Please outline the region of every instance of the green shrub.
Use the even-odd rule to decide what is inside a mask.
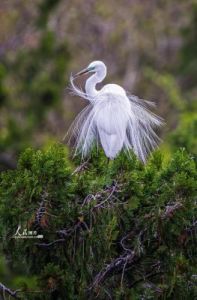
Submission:
[[[16,171],[5,172],[1,175],[0,190],[0,229],[3,236],[3,249],[6,256],[12,259],[13,263],[12,268],[16,276],[33,277],[35,287],[35,278],[37,278],[37,293],[34,293],[30,283],[26,282],[25,287],[13,280],[12,288],[23,288],[19,295],[24,299],[92,299],[168,299],[194,299],[196,294],[196,241],[195,237],[196,223],[196,166],[193,158],[182,149],[175,154],[167,165],[162,165],[163,158],[157,151],[145,166],[132,155],[129,159],[124,153],[108,164],[106,158],[102,152],[94,152],[88,162],[77,169],[69,163],[68,155],[63,145],[53,145],[49,149],[36,151],[28,149],[21,155]],[[28,229],[43,235],[43,239],[15,239],[14,235],[20,223],[21,230]],[[74,162],[79,166],[79,160]]]

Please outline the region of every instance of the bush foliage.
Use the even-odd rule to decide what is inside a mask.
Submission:
[[[2,247],[8,261],[12,262],[10,266],[15,275],[21,276],[21,280],[10,282],[13,289],[20,289],[15,296],[24,299],[163,299],[194,299],[196,295],[196,241],[195,237],[196,219],[196,167],[194,159],[182,149],[175,153],[170,161],[164,165],[162,155],[158,151],[152,156],[146,166],[137,160],[134,156],[128,157],[123,153],[115,160],[108,163],[106,158],[102,152],[94,152],[89,160],[85,163],[75,160],[76,166],[71,164],[64,146],[57,144],[43,150],[36,151],[28,148],[21,156],[16,170],[5,172],[1,175],[0,194],[1,201],[0,208],[0,228],[3,239]],[[19,225],[21,226],[20,232],[26,229],[43,235],[43,239],[17,239],[14,235]]]

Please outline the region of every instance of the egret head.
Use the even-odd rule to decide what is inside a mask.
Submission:
[[[76,74],[75,77],[81,76],[81,75],[89,73],[97,73],[101,75],[102,73],[102,75],[106,75],[106,65],[101,61],[94,61],[90,63],[87,68],[84,69]]]

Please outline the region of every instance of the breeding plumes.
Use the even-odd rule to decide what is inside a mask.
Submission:
[[[137,157],[144,162],[145,162],[149,153],[156,148],[160,140],[154,130],[157,127],[161,126],[163,123],[162,119],[148,109],[149,106],[154,106],[154,103],[140,99],[136,96],[128,94],[121,86],[114,84],[108,84],[98,91],[95,84],[102,82],[107,73],[106,65],[101,61],[93,61],[88,67],[70,78],[72,93],[86,99],[89,103],[81,112],[77,117],[71,126],[69,132],[75,140],[75,154],[80,153],[83,159],[89,154],[94,144],[102,146],[106,156],[110,159],[114,159],[118,154],[122,150],[128,151],[133,150]],[[85,86],[85,92],[79,88],[74,84],[74,80],[78,77],[87,73],[94,73],[87,80]]]

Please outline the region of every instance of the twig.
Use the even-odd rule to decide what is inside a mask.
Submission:
[[[65,241],[64,237],[63,239],[58,239],[53,241],[49,243],[35,243],[36,246],[41,247],[47,247],[45,248],[53,246],[55,244],[60,243],[64,243]]]
[[[134,251],[131,253],[125,253],[119,257],[115,259],[102,270],[97,274],[93,282],[89,288],[88,290],[90,291],[95,288],[96,288],[108,277],[109,277],[111,274],[123,272],[122,271],[126,263],[130,265],[137,261],[139,258]]]
[[[165,210],[161,216],[161,219],[165,219],[173,217],[174,214],[176,210],[178,210],[183,207],[183,204],[179,202],[177,202],[171,205],[167,205],[165,209]]]
[[[10,296],[16,299],[20,299],[22,298],[18,296],[17,293],[44,293],[42,292],[46,293],[46,291],[40,290],[26,290],[18,289],[14,291],[7,287],[3,284],[0,281],[0,297],[2,293],[3,297],[3,300],[7,298],[5,298],[5,293],[9,295],[9,300],[10,298]]]
[[[116,193],[114,192],[119,192],[121,191],[117,188],[120,188],[121,185],[118,185],[117,182],[113,183],[113,184],[100,191],[95,194],[90,194],[86,196],[81,206],[82,209],[86,204],[88,204],[92,201],[96,201],[97,203],[91,208],[91,212],[93,215],[93,210],[100,208],[104,208],[113,206],[118,205],[112,201],[109,206],[109,200],[113,199],[117,202],[120,200],[114,195]],[[120,203],[117,204],[119,205],[125,204],[121,202]],[[108,203],[108,206],[105,206],[106,203]],[[107,198],[106,196],[107,194]]]
[[[77,229],[78,228],[80,227],[82,223],[83,223],[85,222],[80,222],[80,221],[72,227],[68,229],[63,229],[55,232],[61,236],[61,238],[48,243],[36,243],[35,245],[39,247],[46,247],[44,248],[50,247],[56,244],[60,244],[65,242],[67,238],[71,236]]]
[[[94,206],[94,209],[100,207],[106,202],[109,200],[116,190],[117,185],[117,181],[113,187],[112,186],[112,191],[110,193],[108,197],[101,202]]]
[[[6,293],[16,299],[20,299],[18,295],[17,297],[17,293],[21,291],[22,290],[17,290],[13,291],[5,286],[4,284],[0,283],[0,294],[1,292],[4,296],[5,294]]]
[[[83,163],[75,169],[71,175],[74,175],[81,172],[86,169],[87,169],[87,164],[88,166],[89,159]]]

